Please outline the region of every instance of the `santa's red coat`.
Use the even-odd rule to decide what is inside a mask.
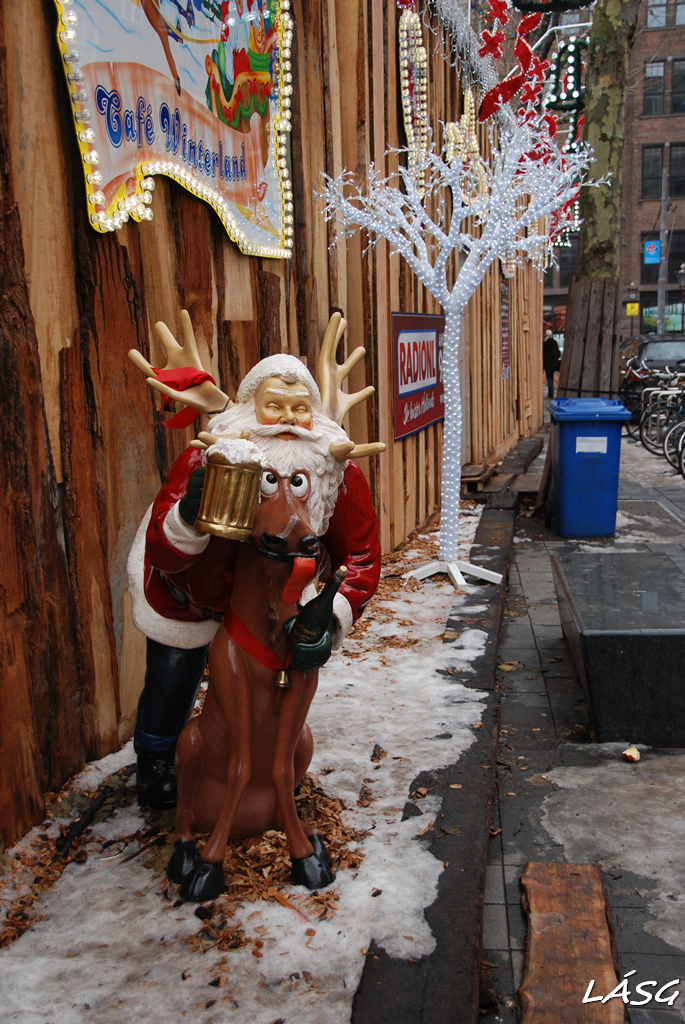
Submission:
[[[145,594],[150,605],[164,617],[186,621],[198,621],[220,616],[227,609],[239,542],[212,537],[204,550],[197,555],[187,555],[176,548],[167,540],[163,529],[164,519],[171,508],[185,495],[191,473],[202,465],[202,452],[189,447],[176,461],[154,503],[146,537],[144,578]],[[350,461],[339,489],[335,508],[322,542],[328,554],[333,572],[343,563],[349,569],[339,592],[348,600],[355,622],[376,590],[380,576],[381,557],[377,519],[366,479],[357,465]]]

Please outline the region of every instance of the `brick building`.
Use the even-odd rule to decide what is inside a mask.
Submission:
[[[668,267],[666,309],[666,330],[681,331],[685,325],[685,314],[676,275],[685,258],[685,0],[642,0],[631,58],[626,99],[620,249],[620,289],[621,311],[618,331],[625,336],[643,331],[656,331],[658,264],[644,264],[644,242],[659,238],[662,169],[666,167],[668,204]],[[560,266],[547,273],[545,283],[545,320],[557,330],[564,318],[566,290],[576,268],[577,240],[572,237],[570,247],[557,250]],[[641,315],[630,318],[625,314],[630,283],[637,285]]]

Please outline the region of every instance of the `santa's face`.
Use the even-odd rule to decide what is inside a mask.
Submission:
[[[260,425],[282,425],[285,429],[277,435],[283,440],[292,440],[296,435],[288,427],[297,426],[308,430],[312,430],[312,416],[311,397],[305,385],[301,382],[287,383],[279,377],[272,376],[263,381],[254,397],[256,418]]]

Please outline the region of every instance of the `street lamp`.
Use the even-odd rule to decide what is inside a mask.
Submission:
[[[679,270],[677,272],[677,278],[681,294],[681,333],[685,332],[685,263],[681,263]]]

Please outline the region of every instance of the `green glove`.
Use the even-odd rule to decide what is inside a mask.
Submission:
[[[178,509],[181,520],[188,526],[193,527],[200,508],[202,493],[206,471],[206,467],[202,467],[195,470],[190,477],[187,490],[184,496],[179,502]]]
[[[299,643],[291,646],[292,659],[290,667],[296,671],[305,672],[312,672],[324,666],[331,656],[333,635],[338,623],[334,620],[319,641],[315,643]],[[293,616],[284,623],[283,628],[288,636],[297,620],[297,616]]]

